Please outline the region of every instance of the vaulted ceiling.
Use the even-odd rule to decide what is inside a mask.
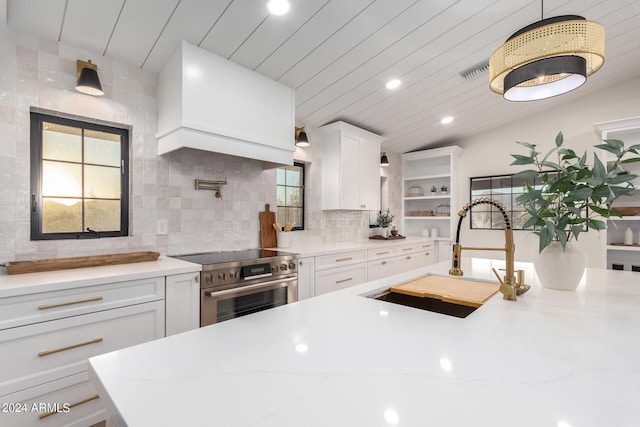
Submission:
[[[606,64],[582,87],[566,95],[546,100],[522,103],[507,102],[488,89],[488,72],[466,81],[459,73],[484,61],[515,31],[541,18],[541,0],[290,0],[291,11],[285,16],[269,16],[263,0],[7,0],[7,23],[12,27],[93,51],[99,54],[157,73],[182,39],[296,89],[296,122],[300,125],[317,127],[336,120],[343,120],[385,136],[384,149],[400,153],[455,141],[639,75],[640,71],[640,0],[547,0],[544,4],[544,17],[574,13],[599,22],[606,28]],[[402,79],[402,85],[394,90],[385,89],[385,83],[392,78]],[[453,115],[454,123],[441,125],[440,118]]]

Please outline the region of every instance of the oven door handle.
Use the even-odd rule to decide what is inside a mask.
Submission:
[[[268,273],[267,273],[251,276],[244,277],[244,279],[245,281],[250,280],[261,278],[272,277],[273,274],[270,272]]]
[[[239,293],[240,292],[253,291],[262,289],[267,290],[271,288],[285,287],[291,282],[297,281],[297,277],[292,277],[279,279],[255,284],[251,285],[243,286],[221,291],[205,291],[204,293],[207,297],[216,298],[222,297]]]

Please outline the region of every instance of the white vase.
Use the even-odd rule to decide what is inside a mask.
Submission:
[[[580,250],[575,241],[568,242],[564,250],[559,242],[554,241],[540,253],[536,253],[533,262],[535,271],[541,285],[546,288],[571,291],[575,290],[578,286],[584,274],[586,266],[586,258],[583,252]]]

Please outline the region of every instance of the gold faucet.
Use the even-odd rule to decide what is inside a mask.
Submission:
[[[458,213],[459,219],[456,236],[456,243],[453,245],[452,266],[448,273],[453,276],[462,276],[464,271],[460,268],[462,250],[486,250],[505,251],[506,266],[504,279],[503,280],[494,267],[493,271],[501,284],[500,290],[505,300],[516,301],[516,295],[520,295],[529,290],[530,286],[524,283],[524,270],[517,270],[518,276],[517,281],[515,275],[515,246],[513,238],[513,233],[506,209],[499,201],[486,197],[474,200],[466,204]],[[471,208],[481,204],[487,204],[495,206],[503,215],[505,223],[505,248],[464,247],[460,245],[460,232],[462,221]]]

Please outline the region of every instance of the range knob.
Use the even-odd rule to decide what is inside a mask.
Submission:
[[[280,269],[282,271],[286,271],[288,269],[288,265],[286,263],[282,263],[284,264],[281,264]]]
[[[292,270],[292,271],[296,269],[296,264],[292,262],[290,263],[289,264],[289,269]]]
[[[278,271],[278,266],[276,265],[272,265],[271,267],[272,273],[277,273]]]
[[[213,278],[211,274],[205,274],[204,277],[204,281],[208,283],[212,282]]]
[[[219,273],[217,277],[218,279],[219,280],[224,281],[226,277],[226,274],[222,272],[220,273]]]

